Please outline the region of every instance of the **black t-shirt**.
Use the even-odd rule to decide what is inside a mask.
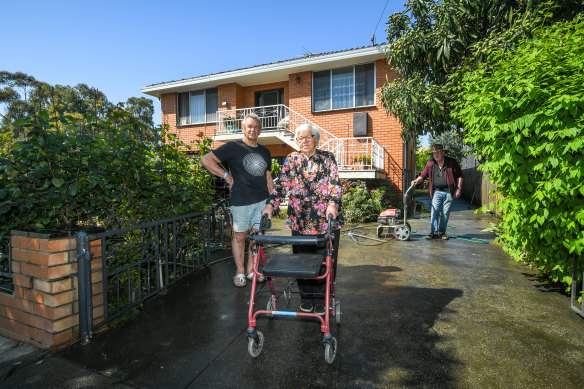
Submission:
[[[258,144],[258,147],[250,147],[241,140],[237,140],[225,144],[213,151],[214,155],[222,162],[227,162],[234,181],[231,191],[231,205],[240,206],[253,204],[266,199],[269,195],[267,186],[266,173],[271,167],[271,154],[267,148]]]

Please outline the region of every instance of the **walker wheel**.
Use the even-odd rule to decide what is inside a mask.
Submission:
[[[335,337],[331,338],[332,342],[330,343],[326,343],[325,346],[325,361],[330,364],[332,364],[336,356],[337,348],[337,342]]]
[[[411,232],[411,226],[407,222],[404,227],[404,225],[395,226],[394,235],[398,240],[403,241],[409,240]]]
[[[263,348],[264,342],[264,337],[262,332],[261,331],[257,331],[257,335],[259,340],[259,344],[256,344],[255,340],[251,337],[248,337],[248,351],[251,356],[255,358],[256,357],[260,354]]]
[[[334,317],[335,315],[335,321],[337,325],[340,325],[341,319],[341,304],[339,300],[336,300],[335,305],[335,312]]]

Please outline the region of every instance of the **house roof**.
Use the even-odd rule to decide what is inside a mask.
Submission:
[[[290,73],[296,73],[304,71],[315,71],[358,64],[383,58],[385,54],[386,44],[377,45],[338,51],[316,54],[311,54],[303,57],[274,62],[266,64],[248,67],[173,81],[154,84],[141,88],[142,93],[158,97],[165,93],[178,92],[215,87],[221,84],[236,83],[245,86],[283,81],[287,81]]]

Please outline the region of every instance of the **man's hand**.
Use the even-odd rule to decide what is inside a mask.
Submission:
[[[234,180],[233,181],[233,177],[230,173],[226,176],[225,180],[229,186],[230,191],[231,190],[233,186]]]
[[[462,192],[460,188],[457,188],[456,192],[455,193],[455,198],[459,198],[461,196]]]
[[[414,186],[417,185],[420,181],[418,177],[417,179],[416,179],[412,181],[411,182],[410,186]]]

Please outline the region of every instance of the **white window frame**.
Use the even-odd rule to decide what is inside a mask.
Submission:
[[[185,92],[181,92],[177,93],[176,105],[177,119],[177,126],[197,125],[202,124],[215,124],[218,122],[216,114],[216,120],[212,121],[207,121],[206,119],[207,115],[206,111],[207,97],[207,90],[212,89],[219,89],[216,87],[214,88],[210,88],[202,89],[205,103],[205,121],[197,122],[192,122],[190,112],[191,112],[190,108],[191,94],[199,92],[202,90],[196,90]],[[188,118],[187,123],[183,124],[180,123],[180,107],[179,103],[180,99],[179,96],[184,93],[188,93],[188,101],[189,105],[188,110]],[[217,100],[217,107],[219,104]]]
[[[374,107],[378,104],[376,100],[377,97],[375,92],[377,88],[376,87],[376,67],[375,62],[367,62],[365,63],[357,64],[349,66],[342,66],[335,68],[328,69],[316,71],[312,71],[311,104],[311,108],[312,112],[324,112],[335,111],[359,108]],[[333,95],[332,90],[332,71],[338,69],[347,68],[352,66],[353,76],[353,107],[337,108],[332,108],[333,105],[332,102]],[[356,106],[355,103],[356,94],[355,93],[355,70],[356,66],[368,65],[373,63],[373,91],[374,89],[373,98],[373,104],[369,105],[362,105]],[[314,95],[314,73],[319,73],[325,71],[329,71],[329,89],[330,93],[329,102],[329,109],[321,110],[315,110],[315,105],[313,97]]]

